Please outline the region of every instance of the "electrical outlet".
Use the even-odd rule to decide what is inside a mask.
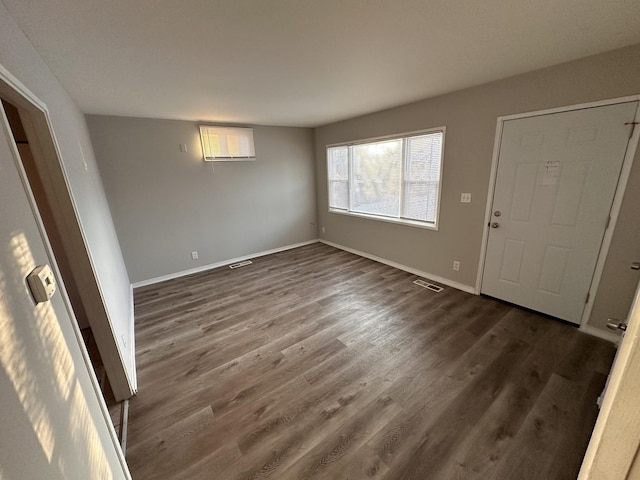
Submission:
[[[453,261],[453,270],[455,271],[459,271],[460,269],[460,262],[458,261]]]
[[[325,227],[321,227],[321,231],[323,234],[326,233],[326,229]]]
[[[461,203],[471,203],[471,193],[461,193]]]
[[[194,260],[198,259],[198,253],[197,251],[193,251],[192,253],[191,251],[191,256],[192,260]]]
[[[180,152],[185,153],[189,152],[188,151],[187,144],[179,144]]]

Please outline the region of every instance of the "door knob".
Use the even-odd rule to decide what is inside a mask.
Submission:
[[[612,318],[608,318],[610,319],[607,319],[607,328],[611,329],[612,330],[619,330],[626,331],[627,327],[627,323],[624,322],[617,319]]]
[[[640,270],[640,262],[632,262],[631,267],[629,267],[633,270]]]
[[[490,224],[491,228],[499,228],[500,224],[498,222],[494,222]]]

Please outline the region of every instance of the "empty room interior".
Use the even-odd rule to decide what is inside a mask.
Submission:
[[[640,479],[640,351],[636,343],[640,333],[640,2],[589,0],[496,1],[286,0],[194,1],[0,0],[0,98],[2,105],[0,216],[0,479],[152,479],[613,480]]]

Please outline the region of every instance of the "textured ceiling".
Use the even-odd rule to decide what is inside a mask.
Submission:
[[[293,126],[317,126],[640,42],[640,1],[605,0],[325,0],[1,0],[84,113]]]

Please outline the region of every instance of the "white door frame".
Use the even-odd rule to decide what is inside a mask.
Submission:
[[[130,352],[124,351],[124,346],[115,335],[114,322],[104,301],[106,297],[103,283],[97,274],[96,263],[80,220],[77,203],[73,195],[59,145],[56,138],[47,106],[7,70],[0,65],[0,93],[22,113],[28,114],[21,118],[27,137],[31,142],[32,156],[42,180],[47,199],[52,205],[51,211],[61,234],[71,272],[75,276],[79,294],[100,353],[115,399],[119,401],[135,396],[137,389],[137,381],[135,370],[129,371],[125,357],[130,353],[131,365],[135,366],[134,325],[132,320],[130,327]],[[131,300],[131,314],[133,319],[133,301]],[[83,145],[78,144],[81,151]]]
[[[589,299],[584,309],[580,324],[580,329],[592,334],[615,342],[619,338],[616,334],[605,332],[587,325],[599,285],[605,262],[608,253],[620,210],[640,136],[640,127],[635,129],[633,135],[630,139],[623,162],[620,177],[612,203],[609,226],[606,228],[589,291]],[[505,121],[559,113],[631,102],[640,101],[640,94],[636,95],[543,110],[498,117],[491,168],[490,178],[485,215],[478,271],[475,288],[475,293],[480,295],[486,256],[492,208],[503,127]],[[640,121],[640,108],[637,108],[634,121]]]
[[[58,290],[60,294],[69,318],[74,320],[71,323],[74,330],[76,340],[82,354],[83,362],[88,371],[92,386],[100,406],[102,415],[109,431],[111,440],[125,475],[130,478],[129,470],[116,432],[84,341],[61,275],[43,222],[38,210],[37,204],[31,188],[18,151],[14,143],[11,148],[17,170],[20,177],[36,223],[51,267],[60,286]],[[0,64],[0,91],[7,100],[13,104],[17,101],[22,104],[27,103],[42,114],[48,126],[48,131],[38,130],[38,134],[49,135],[54,145],[59,162],[59,148],[51,124],[47,106],[41,101],[23,84]],[[0,111],[0,128],[9,128],[8,123],[3,111]],[[8,138],[13,138],[8,129]],[[5,127],[1,123],[6,123]]]

